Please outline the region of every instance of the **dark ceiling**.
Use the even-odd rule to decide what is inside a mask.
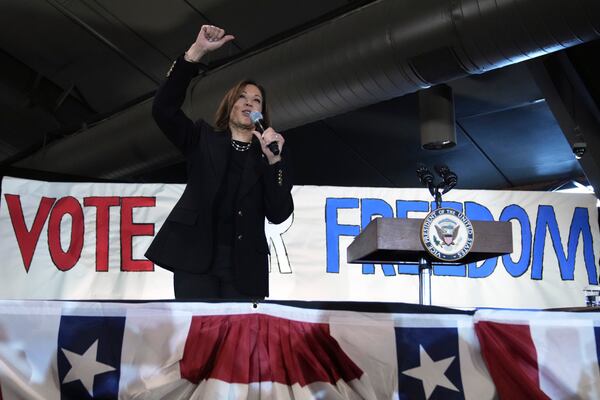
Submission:
[[[90,173],[90,168],[58,167],[56,162],[43,157],[46,151],[75,138],[91,148],[98,147],[107,166],[112,162],[110,146],[100,146],[94,139],[84,140],[90,131],[108,121],[120,121],[111,129],[129,130],[127,115],[131,109],[149,104],[172,61],[190,46],[201,24],[220,25],[237,36],[234,42],[204,60],[205,74],[218,76],[221,69],[309,32],[324,24],[335,25],[348,15],[364,12],[379,1],[325,0],[306,2],[274,0],[243,2],[228,0],[71,0],[3,0],[0,6],[0,163],[2,174],[51,179],[118,180],[136,182],[185,182],[185,167],[177,157],[120,174]],[[448,76],[447,84],[453,89],[456,115],[457,146],[447,150],[431,151],[420,148],[418,95],[415,91],[364,106],[365,102],[346,107],[346,112],[324,118],[309,118],[284,130],[293,161],[297,185],[414,187],[419,185],[415,172],[417,163],[446,164],[459,175],[459,188],[516,188],[548,190],[573,180],[600,187],[600,120],[599,115],[600,81],[597,77],[600,43],[597,39],[564,49],[550,49],[545,56],[510,64],[478,75]],[[587,12],[597,38],[600,16],[589,0],[572,0]],[[582,160],[575,159],[571,147],[574,142],[586,142],[587,148]],[[513,1],[524,6],[539,5],[542,20],[544,0]],[[131,144],[131,159],[150,157]],[[418,2],[396,0],[408,7],[419,7]],[[301,65],[302,49],[291,56]],[[350,74],[346,76],[350,88],[353,84]],[[488,1],[464,0],[484,4]]]

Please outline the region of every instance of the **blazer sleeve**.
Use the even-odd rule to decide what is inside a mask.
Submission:
[[[287,155],[282,160],[272,165],[267,165],[265,174],[263,176],[265,191],[264,201],[265,211],[265,215],[270,222],[276,224],[282,223],[291,215],[294,210],[294,206],[291,191],[293,185],[291,163]]]
[[[152,110],[153,117],[159,127],[172,143],[187,157],[190,151],[198,144],[200,132],[199,127],[180,109],[185,99],[187,88],[192,80],[198,73],[198,64],[188,62],[184,60],[183,56],[180,56],[173,64],[167,74],[167,78],[162,84],[158,90],[154,98]]]

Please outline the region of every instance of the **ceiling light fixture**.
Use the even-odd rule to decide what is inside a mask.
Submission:
[[[421,145],[423,149],[430,150],[437,150],[450,148],[456,146],[455,115],[452,88],[444,84],[422,90],[418,93],[419,103]]]

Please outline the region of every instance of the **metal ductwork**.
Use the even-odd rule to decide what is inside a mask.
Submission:
[[[242,78],[250,77],[262,83],[269,92],[274,127],[284,130],[396,97],[471,74],[476,74],[543,55],[598,38],[600,34],[600,0],[468,0],[381,0],[360,8],[271,47],[224,66],[193,82],[185,107],[190,116],[210,120],[225,90]],[[151,118],[149,100],[130,108],[93,127],[53,144],[17,164],[21,167],[102,178],[119,178],[178,161],[182,158],[158,130]]]

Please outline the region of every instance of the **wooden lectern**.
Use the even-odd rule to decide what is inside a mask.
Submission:
[[[375,218],[367,226],[354,240],[347,249],[347,258],[349,263],[410,263],[419,264],[419,304],[431,305],[431,264],[460,265],[484,260],[490,258],[512,253],[512,228],[510,222],[483,221],[471,221],[474,233],[473,245],[469,253],[463,258],[454,262],[444,262],[436,259],[427,252],[421,241],[421,229],[422,219],[388,218]]]

